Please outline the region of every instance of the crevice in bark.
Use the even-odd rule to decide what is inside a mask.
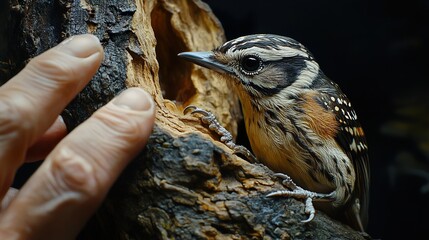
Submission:
[[[178,53],[189,50],[184,42],[184,40],[177,35],[171,24],[172,14],[162,7],[162,2],[158,1],[151,14],[151,21],[154,31],[157,43],[156,48],[156,54],[159,65],[159,79],[163,97],[176,102],[182,104],[194,96],[197,91],[190,80],[192,65],[179,59],[177,56]]]

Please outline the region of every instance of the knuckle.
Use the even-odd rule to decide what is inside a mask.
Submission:
[[[37,76],[36,79],[42,81],[46,84],[70,84],[74,82],[69,80],[78,80],[78,76],[82,75],[81,74],[76,67],[76,64],[73,64],[72,59],[66,59],[66,56],[61,56],[61,55],[55,58],[42,56],[35,59],[30,62],[27,66],[27,70],[33,73]]]
[[[105,111],[100,111],[96,112],[93,116],[98,122],[102,127],[104,129],[106,129],[105,133],[109,135],[114,139],[117,139],[123,141],[127,141],[134,142],[139,140],[142,136],[141,132],[141,128],[138,122],[131,116],[129,116],[120,112],[115,112],[103,109]]]
[[[17,103],[20,100],[14,102],[7,100],[5,101],[0,101],[0,135],[2,138],[6,138],[10,140],[10,138],[21,138],[25,136],[25,133],[29,133],[32,128],[30,118],[31,120],[31,115]]]
[[[53,153],[51,157],[51,173],[53,177],[52,184],[57,193],[71,192],[78,193],[88,198],[94,198],[99,195],[99,194],[102,189],[97,179],[94,167],[82,156],[78,152],[74,151],[69,147],[64,146]]]

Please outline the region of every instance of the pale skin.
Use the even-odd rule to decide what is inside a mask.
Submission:
[[[69,102],[89,81],[97,70],[103,58],[103,50],[97,38],[91,35],[79,35],[67,40],[35,58],[18,74],[0,88],[0,198],[1,202],[0,215],[0,239],[74,239],[90,217],[96,210],[123,169],[144,146],[152,130],[154,119],[155,106],[149,94],[139,88],[129,88],[95,113],[86,121],[71,132],[67,134],[66,128],[59,114]],[[45,159],[41,166],[19,191],[10,187],[16,171],[24,162]]]

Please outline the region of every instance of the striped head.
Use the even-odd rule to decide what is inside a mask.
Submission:
[[[303,76],[306,76],[299,85],[303,87],[311,85],[313,80],[312,76],[318,76],[319,68],[312,55],[302,44],[290,38],[276,35],[266,34],[258,34],[245,36],[229,41],[210,52],[189,52],[178,54],[183,57],[195,63],[222,73],[225,73],[234,80],[230,81],[240,90],[245,92],[252,98],[263,98],[274,95],[287,88]],[[300,89],[292,88],[291,93],[295,92]]]

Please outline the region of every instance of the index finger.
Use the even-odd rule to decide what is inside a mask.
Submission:
[[[57,46],[35,58],[17,75],[0,88],[0,198],[4,195],[17,168],[22,164],[28,147],[52,125],[58,115],[77,93],[81,90],[97,71],[103,57],[103,51],[98,39],[91,35],[81,35],[69,38]]]

